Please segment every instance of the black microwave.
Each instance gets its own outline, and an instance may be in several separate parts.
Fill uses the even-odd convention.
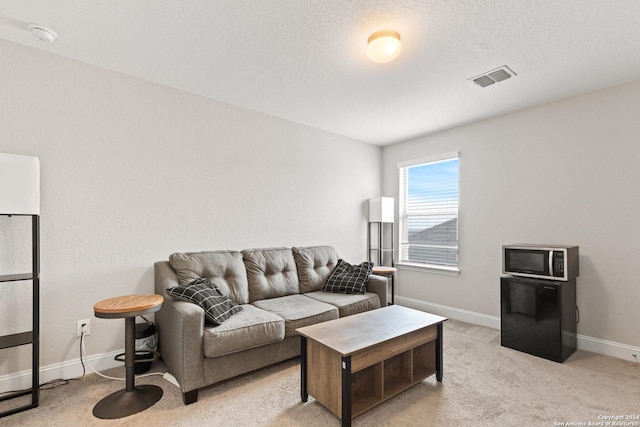
[[[552,245],[522,244],[503,245],[503,273],[509,275],[554,280],[567,281],[576,278],[579,274],[579,246]]]

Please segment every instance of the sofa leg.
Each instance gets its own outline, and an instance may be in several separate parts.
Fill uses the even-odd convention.
[[[185,405],[189,405],[193,403],[197,402],[199,389],[195,389],[188,392],[182,393],[183,402]]]

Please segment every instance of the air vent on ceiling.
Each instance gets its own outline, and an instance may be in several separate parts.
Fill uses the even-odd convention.
[[[517,75],[516,73],[507,66],[505,65],[502,66],[484,73],[475,77],[468,79],[470,81],[481,87],[486,87],[498,82],[505,80]]]

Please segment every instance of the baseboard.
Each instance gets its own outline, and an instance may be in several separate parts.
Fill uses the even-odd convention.
[[[496,329],[500,329],[500,318],[466,310],[419,300],[395,295],[395,302],[400,305],[453,319],[491,328]]]
[[[640,361],[640,347],[636,347],[620,343],[600,339],[578,334],[577,337],[577,346],[579,349],[626,360],[636,362]],[[633,358],[633,354],[637,355],[639,359]]]
[[[78,378],[82,376],[83,372],[82,365],[79,358],[58,363],[40,367],[40,374],[39,383],[43,384],[52,380]],[[30,369],[16,373],[0,376],[0,394],[8,391],[30,389],[32,380],[32,373]],[[101,371],[122,365],[122,363],[114,360],[115,356],[124,352],[124,349],[111,352],[88,356],[85,365],[87,361],[96,370]],[[92,373],[91,369],[87,365],[86,370],[87,374]]]
[[[428,302],[396,295],[395,302],[400,305],[462,321],[499,330],[500,328],[500,318],[453,307]],[[631,361],[636,362],[640,360],[640,347],[636,347],[611,341],[604,340],[583,335],[577,334],[577,348],[583,350]],[[638,360],[633,357],[632,354],[638,355]]]

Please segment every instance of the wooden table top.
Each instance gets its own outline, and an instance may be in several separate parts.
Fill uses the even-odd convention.
[[[393,305],[296,329],[299,334],[331,348],[343,356],[351,355],[356,352],[406,334],[444,322],[447,318],[397,305]]]
[[[396,273],[397,272],[397,268],[388,266],[374,266],[372,269],[372,273],[378,275],[392,275]]]
[[[120,296],[103,300],[94,305],[94,311],[97,317],[128,317],[127,314],[145,312],[140,314],[153,312],[159,310],[164,300],[164,296],[157,294],[148,294],[144,295],[134,295]]]

